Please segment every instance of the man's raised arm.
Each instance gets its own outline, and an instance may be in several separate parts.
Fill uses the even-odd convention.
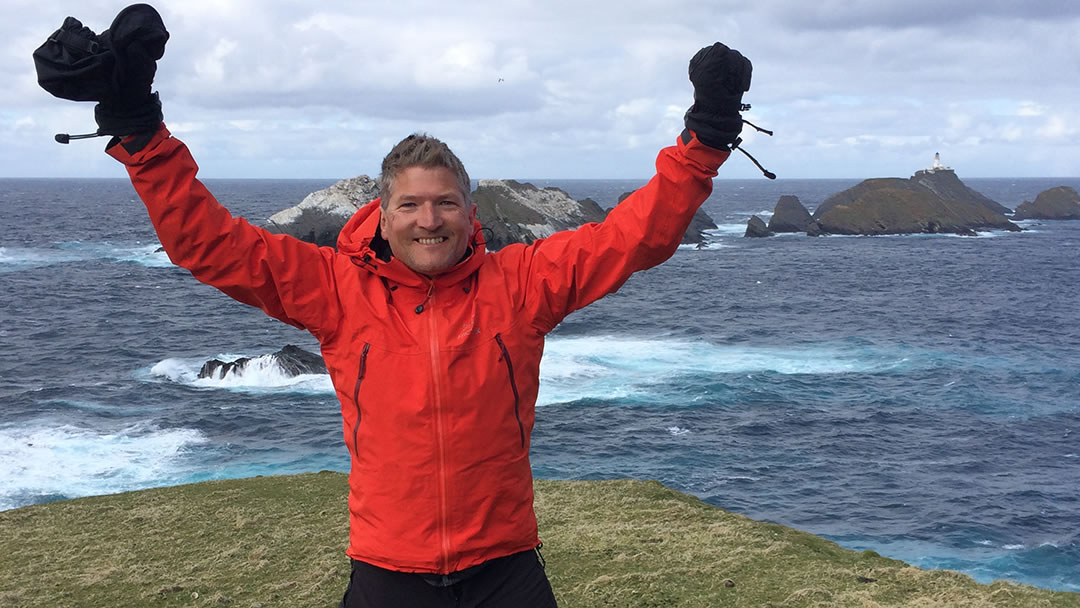
[[[656,175],[645,185],[615,207],[603,222],[590,224],[537,241],[522,253],[529,257],[533,277],[531,299],[528,303],[541,330],[549,331],[568,314],[616,290],[635,272],[655,266],[673,256],[698,207],[711,195],[713,177],[738,144],[743,122],[741,117],[743,93],[749,89],[752,69],[751,63],[737,51],[717,43],[700,50],[689,63],[689,77],[694,86],[694,104],[685,115],[685,128],[675,145],[661,150],[656,161]]]
[[[171,135],[165,126],[158,94],[150,90],[169,35],[157,11],[143,3],[123,8],[109,29],[98,35],[71,16],[34,54],[40,85],[58,97],[78,101],[96,101],[95,114],[98,130],[85,136],[57,135],[59,143],[82,137],[113,136],[105,150],[126,166],[134,187],[144,203],[164,249],[174,263],[189,270],[199,280],[213,286],[241,302],[261,308],[272,317],[321,335],[336,328],[341,312],[333,287],[334,252],[284,235],[274,235],[231,215],[196,177],[198,168],[186,146]]]

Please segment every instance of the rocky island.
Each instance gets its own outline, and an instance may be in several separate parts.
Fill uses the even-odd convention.
[[[941,164],[939,155],[935,155],[933,166],[916,172],[911,178],[881,178],[867,179],[852,187],[829,197],[810,215],[795,196],[782,196],[767,227],[757,216],[750,219],[745,236],[768,236],[780,232],[805,232],[810,236],[829,234],[851,235],[938,234],[942,233],[974,236],[977,230],[995,230],[1018,231],[1022,230],[1004,215],[1009,209],[965,185],[957,176],[954,170]]]
[[[1022,230],[1003,215],[1008,209],[963,184],[952,168],[941,165],[939,156],[935,155],[933,166],[917,172],[910,178],[879,178],[866,180],[853,187],[829,197],[816,210],[813,217],[823,232],[830,234],[884,235],[889,234],[946,233],[975,236],[976,230],[997,230],[1018,231]]]
[[[203,364],[198,374],[198,378],[222,379],[231,376],[242,376],[252,363],[257,360],[267,365],[273,365],[286,377],[293,377],[308,374],[326,374],[327,370],[322,356],[290,344],[285,346],[279,351],[258,357],[244,357],[231,361],[224,361],[217,359],[212,359]]]
[[[549,187],[542,188],[512,180],[480,180],[471,195],[477,207],[477,217],[483,226],[487,250],[494,251],[512,243],[530,243],[563,230],[576,228],[586,223],[602,221],[608,212],[592,199],[577,200],[561,189]],[[287,234],[318,245],[335,247],[338,233],[353,214],[361,207],[378,197],[378,184],[367,175],[338,181],[328,188],[311,193],[298,205],[272,215],[263,226],[271,232]],[[706,240],[704,231],[717,227],[704,211],[699,209],[683,239],[682,243],[702,245]],[[619,199],[620,203],[631,193],[625,193]]]
[[[311,193],[297,205],[274,214],[267,221],[263,227],[273,233],[283,233],[320,246],[336,247],[337,237],[341,229],[352,215],[364,205],[378,197],[378,184],[365,174],[354,178],[341,180],[328,188]]]
[[[543,238],[565,229],[573,229],[590,222],[602,221],[606,214],[598,204],[590,199],[576,200],[559,188],[538,188],[531,184],[508,180],[479,180],[477,189],[471,194],[477,207],[477,218],[485,229],[486,248],[493,251],[512,243],[530,243],[539,238]]]
[[[1061,186],[1043,191],[1038,194],[1035,201],[1026,201],[1017,207],[1013,216],[1014,220],[1040,219],[1049,220],[1075,220],[1080,219],[1080,196],[1075,189],[1067,186]]]

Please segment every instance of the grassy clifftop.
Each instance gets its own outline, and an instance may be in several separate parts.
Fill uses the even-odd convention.
[[[342,473],[324,473],[212,482],[66,501],[0,512],[0,607],[63,606],[67,607],[146,606],[336,607],[347,580],[349,566],[343,552],[347,537],[346,480]],[[810,534],[732,514],[650,481],[573,482],[537,481],[537,508],[548,571],[561,607],[809,607],[813,606],[1012,607],[1080,607],[1080,594],[1048,591],[1005,582],[982,585],[959,573],[921,570],[868,552],[853,552]]]

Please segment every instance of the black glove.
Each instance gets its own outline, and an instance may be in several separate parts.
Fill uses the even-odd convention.
[[[98,101],[95,112],[99,135],[123,136],[156,131],[162,119],[161,105],[156,94],[150,92],[156,69],[156,61],[163,56],[165,44],[169,37],[160,16],[154,8],[145,4],[136,4],[123,9],[116,17],[109,29],[98,35],[74,18],[68,17],[63,24],[34,54],[39,84],[54,96],[77,101]]]
[[[107,43],[77,19],[69,16],[64,21],[60,29],[53,33],[33,54],[39,85],[54,96],[75,101],[99,101],[106,96],[111,85],[114,68],[115,57]]]
[[[752,63],[740,53],[719,42],[703,48],[689,61],[689,77],[694,87],[694,104],[685,115],[685,126],[696,134],[701,142],[713,148],[728,149],[738,140],[743,124],[740,112],[743,111],[742,94],[750,89]]]

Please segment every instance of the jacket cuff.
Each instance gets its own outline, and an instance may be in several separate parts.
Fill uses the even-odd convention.
[[[152,154],[152,150],[164,140],[171,138],[171,134],[163,122],[155,132],[119,137],[113,137],[106,146],[105,152],[122,163],[129,166],[139,164],[146,158]]]
[[[710,147],[699,140],[696,133],[689,129],[684,129],[682,133],[677,139],[677,147],[683,156],[715,171],[727,160],[731,153],[729,149],[721,149]]]

